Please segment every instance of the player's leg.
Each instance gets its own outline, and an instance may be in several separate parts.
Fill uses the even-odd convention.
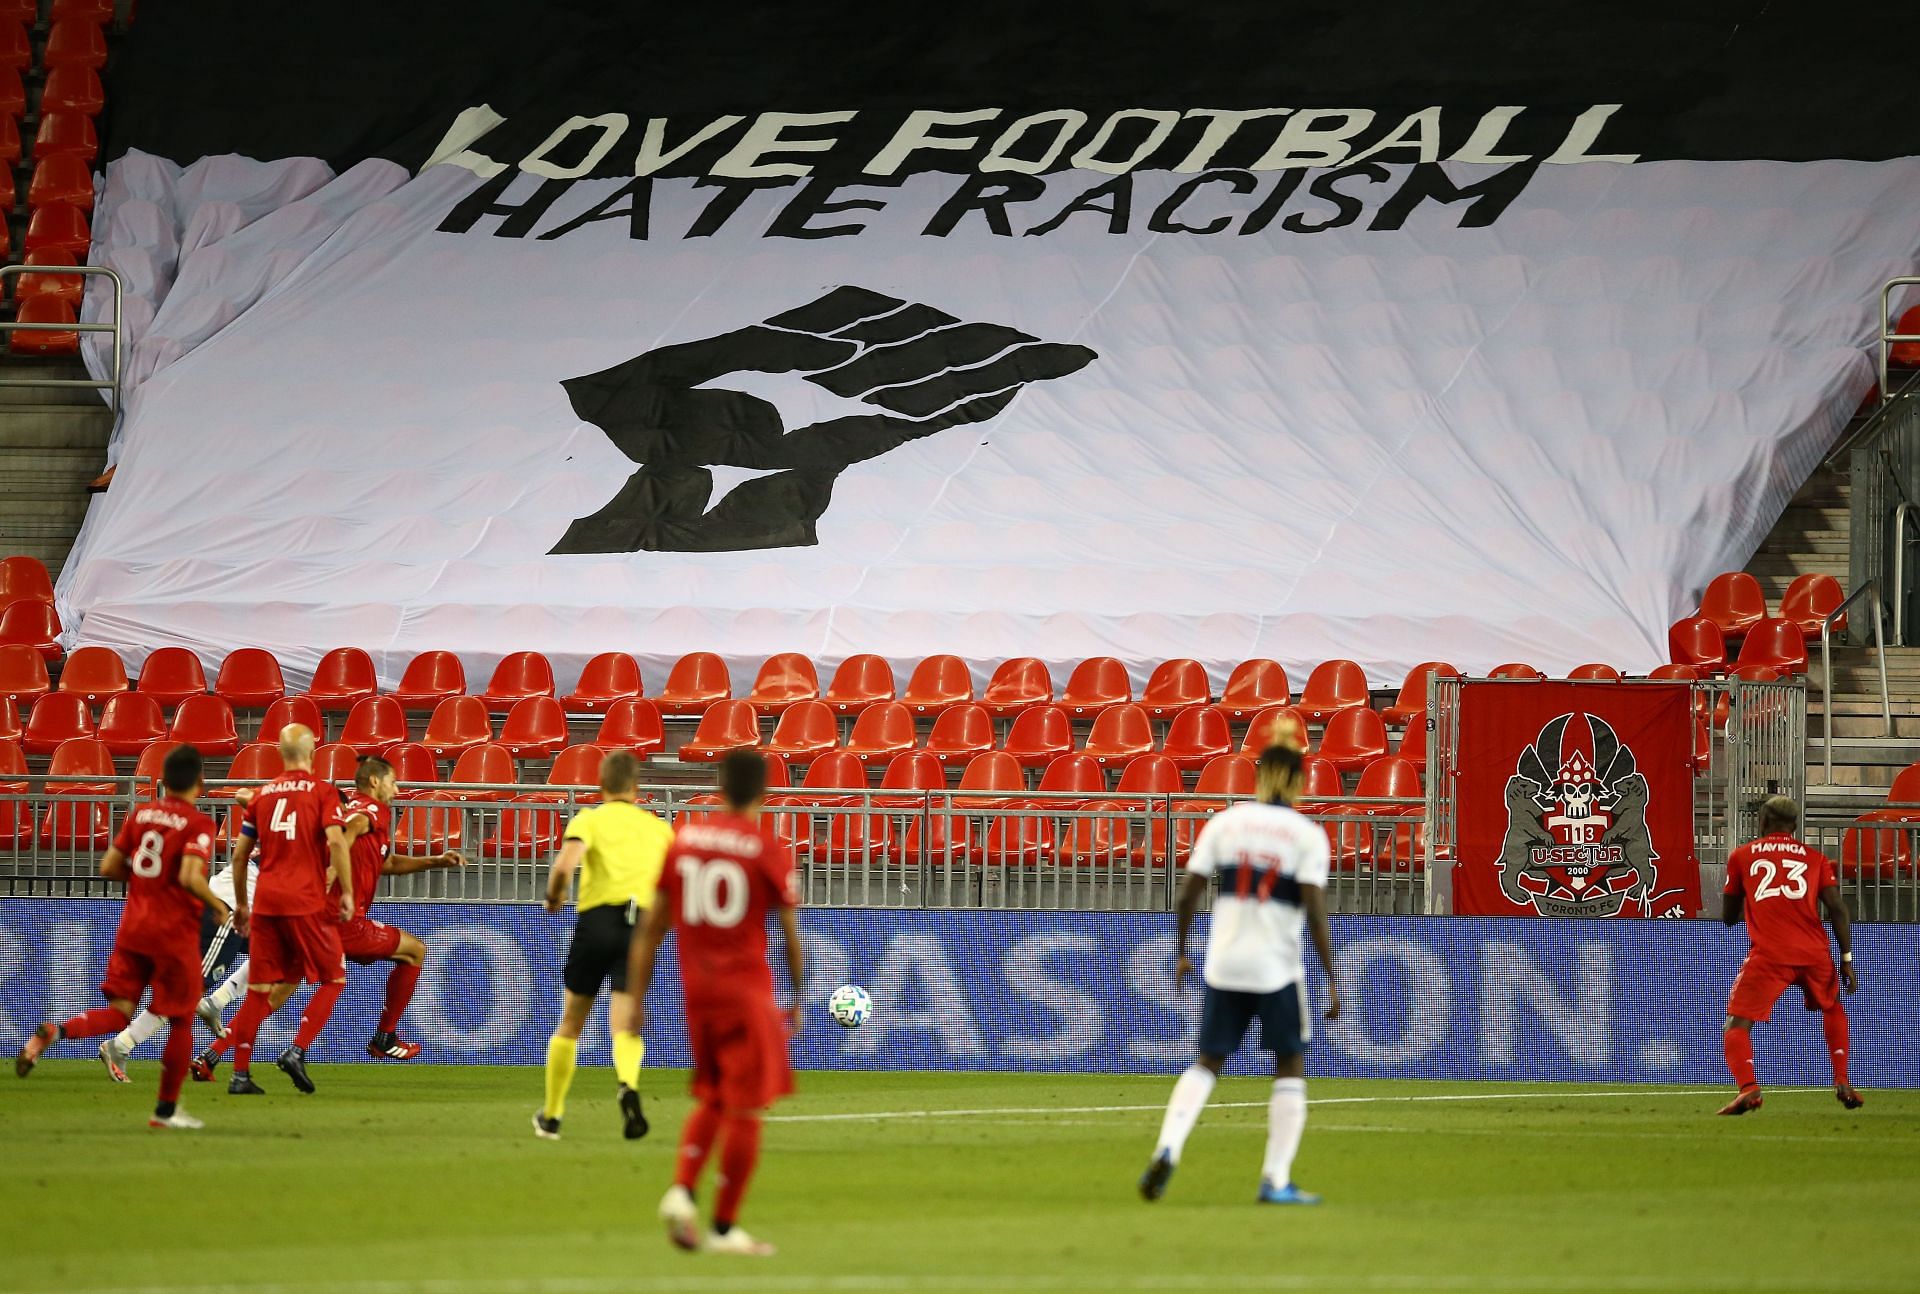
[[[641,1035],[628,1029],[633,1000],[632,995],[624,991],[624,969],[613,977],[614,989],[610,996],[608,1022],[614,1067],[618,1084],[617,1099],[626,1139],[633,1140],[644,1138],[649,1130],[649,1124],[644,1114],[638,1084],[646,1048]]]
[[[1208,987],[1204,994],[1198,1058],[1176,1080],[1149,1165],[1138,1183],[1142,1197],[1151,1202],[1160,1198],[1179,1161],[1186,1142],[1211,1095],[1225,1061],[1237,1049],[1253,1014],[1254,995],[1221,991]]]
[[[311,1094],[317,1089],[306,1068],[307,1051],[326,1025],[346,985],[347,962],[341,939],[341,925],[328,914],[316,914],[298,918],[291,928],[299,948],[303,979],[318,986],[301,1017],[293,1043],[276,1058],[276,1065],[302,1094]]]
[[[577,1066],[578,1041],[595,999],[597,984],[593,992],[581,993],[568,986],[564,993],[562,1013],[547,1046],[543,1105],[534,1118],[535,1134],[544,1139],[558,1139],[567,1099]]]
[[[577,1064],[578,1040],[599,989],[618,969],[624,972],[627,929],[624,910],[604,905],[578,914],[562,971],[564,993],[562,1015],[549,1040],[546,1059],[544,1104],[532,1120],[537,1137],[557,1140],[566,1102]]]
[[[180,1130],[193,1130],[203,1127],[201,1121],[179,1109],[178,1103],[181,1089],[188,1074],[193,1054],[193,1015],[187,1014],[171,1020],[168,1039],[162,1055],[161,1076],[156,1105],[148,1126]]]
[[[1736,1097],[1717,1113],[1724,1115],[1740,1115],[1761,1108],[1763,1100],[1755,1069],[1751,1031],[1754,1023],[1767,1021],[1780,994],[1798,978],[1797,973],[1764,960],[1749,952],[1730,990],[1723,1030],[1723,1050],[1729,1071],[1738,1089]]]
[[[137,1013],[127,1026],[116,1035],[103,1041],[99,1048],[99,1057],[113,1082],[129,1082],[125,1066],[132,1052],[158,1032],[165,1021],[149,1008]]]
[[[23,1078],[29,1075],[44,1053],[55,1041],[71,1038],[83,1038],[115,1033],[127,1026],[138,992],[132,998],[110,995],[106,1006],[81,1013],[61,1022],[45,1022],[38,1026],[22,1045],[16,1057],[16,1075]],[[112,965],[110,961],[109,984],[114,983]],[[121,956],[116,951],[115,960]]]
[[[224,1010],[245,997],[251,973],[251,960],[244,956],[239,958],[218,988],[203,997],[196,1008],[196,1015],[214,1034],[214,1041],[194,1059],[191,1069],[194,1081],[209,1081],[219,1060],[233,1045],[233,1031],[221,1020]]]
[[[367,1044],[368,1055],[383,1059],[410,1060],[420,1054],[419,1044],[403,1040],[398,1036],[398,1024],[412,997],[421,974],[426,954],[425,944],[412,934],[392,927],[383,927],[393,932],[393,950],[385,959],[394,963],[386,981],[383,1010],[374,1035]]]
[[[1759,1108],[1763,1102],[1756,1074],[1751,1033],[1754,1020],[1729,1013],[1723,1025],[1723,1051],[1729,1071],[1738,1089],[1736,1097],[1717,1113],[1724,1115],[1740,1115]]]
[[[202,997],[196,1005],[195,1014],[216,1040],[224,1036],[226,1030],[221,1013],[245,992],[246,978],[245,966],[247,941],[238,932],[231,919],[212,930],[202,962],[202,980],[219,984],[213,992]]]
[[[1311,1016],[1302,984],[1295,984],[1266,997],[1263,1007],[1263,1045],[1275,1055],[1275,1077],[1269,1100],[1268,1137],[1258,1198],[1262,1203],[1319,1204],[1321,1197],[1301,1190],[1292,1183],[1292,1167],[1307,1121],[1306,1084],[1304,1074],[1305,1050],[1311,1039]]]
[[[259,1028],[291,992],[292,984],[275,981],[264,981],[257,983],[250,982],[240,1009],[230,1024],[224,1044],[231,1046],[234,1060],[228,1091],[238,1096],[264,1093],[251,1077],[251,1064]],[[209,1053],[203,1053],[200,1060],[206,1061]],[[210,1047],[209,1052],[217,1056],[217,1051]],[[195,1069],[197,1074],[201,1064],[196,1063]]]
[[[752,1237],[736,1225],[741,1207],[757,1166],[765,1110],[761,1108],[724,1110],[721,1124],[721,1165],[714,1211],[713,1236],[705,1246],[712,1252],[739,1254],[749,1256],[773,1256],[774,1247]]]
[[[1841,1001],[1841,987],[1838,975],[1831,960],[1802,969],[1799,982],[1804,994],[1807,1009],[1821,1011],[1822,1029],[1831,1064],[1836,1098],[1846,1109],[1858,1109],[1865,1103],[1850,1081],[1849,1070],[1850,1053],[1849,1020]]]
[[[710,1252],[758,1257],[772,1257],[775,1247],[753,1237],[737,1224],[741,1208],[757,1167],[765,1110],[775,1099],[793,1090],[783,1023],[770,1001],[763,1008],[749,1012],[727,1039],[718,1056],[721,1078],[719,1094],[724,1109],[721,1132],[721,1168],[713,1216],[713,1235],[704,1246]]]
[[[686,1023],[691,1055],[691,1088],[696,1103],[683,1126],[676,1163],[674,1184],[664,1193],[657,1212],[673,1246],[690,1252],[699,1248],[700,1238],[694,1194],[722,1127],[724,1107],[719,1095],[720,1073],[718,1064],[716,1023],[709,1015],[689,1013]]]

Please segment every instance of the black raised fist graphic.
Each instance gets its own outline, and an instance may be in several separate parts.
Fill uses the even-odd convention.
[[[571,524],[553,554],[738,550],[813,544],[836,479],[846,467],[950,427],[989,419],[999,413],[1027,382],[1072,374],[1097,357],[1088,347],[1045,342],[999,324],[966,323],[931,307],[844,285],[803,306],[721,336],[658,348],[600,372],[562,382],[577,415],[596,424],[639,468],[606,507]],[[874,406],[876,411],[835,418],[789,431],[774,406],[756,396],[701,384],[740,371],[796,372],[832,393]],[[711,508],[712,465],[771,472],[742,483]]]

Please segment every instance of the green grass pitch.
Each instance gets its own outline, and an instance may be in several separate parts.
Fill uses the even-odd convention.
[[[317,1096],[301,1098],[267,1065],[267,1098],[229,1099],[223,1087],[189,1086],[184,1105],[210,1125],[199,1135],[145,1129],[156,1065],[137,1062],[132,1086],[110,1086],[95,1063],[59,1059],[0,1089],[0,1211],[8,1290],[37,1294],[131,1291],[497,1294],[642,1294],[646,1291],[1112,1290],[1909,1291],[1920,1287],[1920,1234],[1911,1217],[1920,1176],[1920,1092],[1869,1091],[1866,1109],[1848,1114],[1823,1090],[1771,1091],[1764,1111],[1738,1120],[1712,1117],[1726,1092],[1690,1089],[1309,1080],[1313,1107],[1295,1178],[1328,1197],[1321,1209],[1262,1208],[1252,1203],[1264,1141],[1266,1082],[1223,1079],[1164,1201],[1149,1207],[1134,1193],[1171,1079],[1094,1076],[809,1073],[770,1125],[744,1223],[782,1249],[768,1262],[672,1252],[653,1217],[688,1104],[679,1072],[647,1072],[652,1137],[634,1144],[619,1138],[610,1070],[582,1069],[559,1144],[536,1141],[527,1121],[541,1094],[536,1068],[316,1066]]]

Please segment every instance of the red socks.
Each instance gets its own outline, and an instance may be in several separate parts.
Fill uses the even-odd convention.
[[[713,1217],[717,1228],[729,1227],[736,1218],[756,1166],[760,1145],[762,1124],[758,1116],[730,1116],[725,1121],[725,1143],[722,1151],[721,1172]]]
[[[385,1004],[379,1023],[377,1033],[390,1034],[396,1032],[400,1018],[409,1004],[422,971],[422,966],[398,962],[390,972],[386,987]]]
[[[243,1004],[231,1023],[225,1043],[232,1046],[234,1053],[234,1074],[249,1074],[254,1045],[259,1027],[272,1012],[267,991],[249,990],[245,993]]]
[[[1850,1086],[1848,1071],[1849,1026],[1848,1018],[1843,1008],[1837,1004],[1831,1009],[1823,1012],[1822,1019],[1823,1031],[1830,1055],[1835,1086]]]
[[[63,1038],[83,1038],[119,1032],[127,1027],[130,1019],[127,1015],[111,1007],[99,1007],[71,1018],[59,1025],[59,1036]]]
[[[1726,1062],[1730,1072],[1740,1090],[1744,1091],[1758,1086],[1755,1072],[1751,1034],[1748,1030],[1739,1028],[1728,1028],[1723,1031],[1723,1044]]]
[[[178,1100],[193,1054],[192,1016],[170,1021],[171,1027],[163,1053],[158,1099],[162,1106],[172,1106]]]
[[[675,1183],[691,1192],[695,1189],[719,1131],[723,1117],[721,1108],[717,1103],[705,1102],[696,1107],[688,1117],[682,1132]]]
[[[293,1042],[294,1046],[303,1050],[309,1047],[326,1025],[337,1001],[344,991],[345,983],[341,981],[321,985],[312,996],[301,1019]]]

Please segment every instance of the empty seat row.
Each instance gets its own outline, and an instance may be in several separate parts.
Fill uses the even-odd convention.
[[[1845,602],[1844,587],[1831,575],[1811,573],[1796,577],[1782,596],[1777,616],[1770,616],[1764,593],[1755,577],[1745,572],[1729,572],[1713,577],[1704,592],[1696,617],[1712,623],[1729,644],[1736,644],[1765,620],[1782,620],[1794,626],[1806,640],[1818,640],[1824,620]],[[1835,631],[1846,629],[1845,616],[1836,619]]]

